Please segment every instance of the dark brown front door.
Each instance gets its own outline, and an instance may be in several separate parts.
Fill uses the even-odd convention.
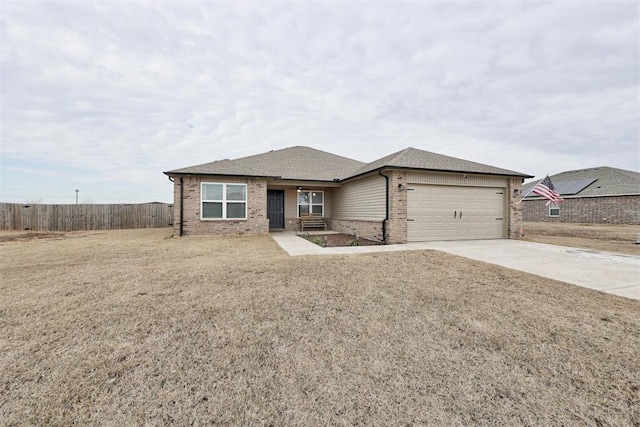
[[[274,229],[279,229],[284,228],[284,190],[268,190],[267,195],[267,216],[269,220],[269,228]]]

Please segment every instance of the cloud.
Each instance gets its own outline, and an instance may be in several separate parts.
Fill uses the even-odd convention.
[[[638,170],[640,87],[639,5],[635,2],[466,2],[339,3],[165,2],[135,3],[47,2],[4,2],[0,23],[2,27],[1,124],[3,182],[13,180],[8,168],[15,164],[37,163],[44,179],[57,169],[88,170],[102,193],[141,188],[138,197],[145,202],[151,188],[171,199],[171,187],[161,171],[217,159],[238,157],[293,145],[306,145],[367,161],[410,146],[539,175],[577,168],[604,165]],[[74,178],[60,178],[60,185],[69,186]]]

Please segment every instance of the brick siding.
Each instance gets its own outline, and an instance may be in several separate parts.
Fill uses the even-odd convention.
[[[296,231],[300,230],[300,222],[299,218],[295,217],[291,217],[289,218],[285,218],[285,225],[284,229],[287,231]]]
[[[355,235],[367,239],[380,242],[383,241],[382,228],[382,221],[358,220],[330,220],[330,226],[331,230],[346,234]]]
[[[390,177],[389,182],[389,219],[386,224],[387,244],[396,244],[407,243],[408,234],[407,233],[407,191],[408,181],[406,171],[387,171],[387,175]]]
[[[183,177],[184,187],[184,206],[183,235],[222,234],[257,234],[268,233],[267,205],[266,194],[267,185],[265,179],[251,178],[223,178],[191,175]],[[202,182],[213,182],[247,184],[247,220],[201,220],[201,201],[200,194]],[[175,176],[174,187],[174,235],[179,235],[180,225],[180,178]]]
[[[523,237],[522,227],[523,217],[523,206],[524,202],[520,202],[522,195],[522,178],[512,178],[508,180],[507,192],[508,206],[507,231],[507,238],[512,239],[519,239]]]
[[[640,196],[605,196],[598,197],[567,198],[559,205],[560,211],[559,217],[549,217],[549,208],[545,204],[547,200],[527,200],[523,202],[524,221],[539,222],[591,223],[596,224],[621,224],[640,225]]]

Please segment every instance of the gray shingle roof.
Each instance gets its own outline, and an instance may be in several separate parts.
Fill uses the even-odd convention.
[[[165,174],[201,174],[247,176],[270,177],[279,177],[283,179],[332,181],[346,176],[352,171],[364,165],[364,163],[344,157],[308,147],[296,146],[279,150],[273,150],[266,153],[230,160],[223,160],[170,171]]]
[[[341,179],[347,176],[354,170],[361,167],[364,163],[334,154],[304,146],[297,146],[233,160],[243,165],[263,171],[271,175],[279,176],[283,179],[331,181],[335,179]]]
[[[570,181],[581,180],[596,180],[571,197],[587,197],[615,195],[640,195],[640,173],[611,167],[602,166],[593,168],[583,169],[563,172],[550,176],[555,188],[562,188],[561,183]],[[533,181],[523,186],[523,193],[525,194],[539,181]],[[527,198],[534,198],[538,196],[532,194],[527,196]]]
[[[526,178],[531,176],[517,172],[461,159],[434,153],[410,147],[368,164],[355,172],[352,176],[355,176],[386,167],[417,169],[485,174],[515,176]]]
[[[531,176],[517,172],[412,148],[408,148],[367,164],[362,162],[304,146],[297,146],[232,160],[222,160],[165,172],[167,174],[198,174],[273,177],[279,177],[283,179],[325,181],[342,180],[378,170],[386,167],[487,174],[495,175],[516,176],[526,178]]]

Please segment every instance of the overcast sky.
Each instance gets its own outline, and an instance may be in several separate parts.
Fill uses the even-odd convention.
[[[161,172],[224,158],[234,158],[292,146],[304,145],[369,162],[409,146],[539,176],[603,165],[638,171],[640,167],[640,10],[639,1],[347,2],[290,2],[114,1],[1,1],[1,163],[0,202],[74,203],[77,188],[80,203],[172,202],[172,185]]]

